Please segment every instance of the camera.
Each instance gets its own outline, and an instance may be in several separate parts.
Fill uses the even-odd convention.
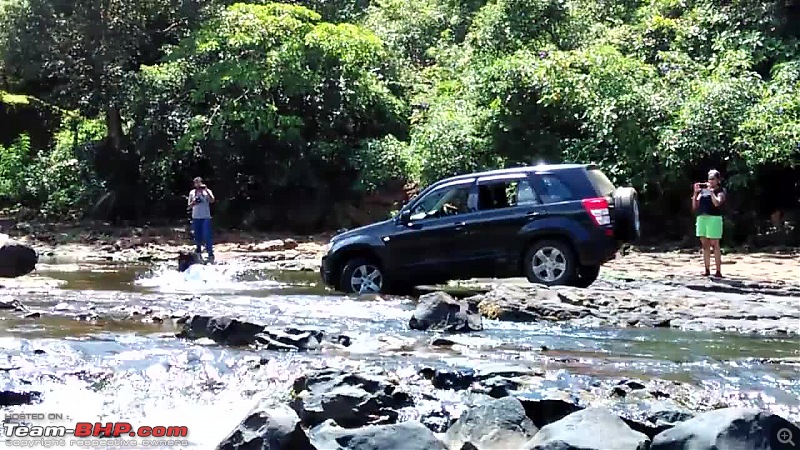
[[[707,189],[709,186],[709,184],[704,182],[703,183],[699,183],[700,188],[705,189]]]

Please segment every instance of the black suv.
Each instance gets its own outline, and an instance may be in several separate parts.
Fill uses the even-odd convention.
[[[439,284],[448,280],[481,277],[503,278],[524,275],[532,282],[547,285],[567,285],[586,287],[595,281],[602,264],[614,258],[622,243],[636,240],[640,234],[639,210],[636,190],[628,187],[618,188],[595,165],[577,164],[562,164],[512,168],[458,176],[439,181],[425,189],[402,208],[394,218],[341,233],[332,238],[320,269],[324,283],[344,292],[367,293],[383,292],[400,293],[422,284]]]

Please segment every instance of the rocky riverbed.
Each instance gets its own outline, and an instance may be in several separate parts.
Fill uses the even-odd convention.
[[[172,443],[161,448],[398,449],[562,449],[785,448],[776,440],[783,427],[798,437],[800,416],[800,286],[786,273],[794,255],[763,260],[784,276],[765,279],[735,267],[748,267],[755,255],[743,255],[726,267],[729,279],[714,281],[695,276],[693,267],[680,263],[686,254],[629,254],[603,269],[600,281],[588,289],[542,288],[517,280],[470,280],[418,298],[370,296],[348,298],[320,287],[315,270],[323,239],[266,236],[261,241],[220,244],[220,265],[202,267],[190,274],[176,273],[171,253],[183,247],[167,243],[103,249],[94,244],[37,245],[43,261],[32,275],[3,281],[5,295],[0,299],[1,407],[6,414],[57,413],[78,420],[125,420],[140,425],[183,425],[189,427],[188,445]],[[142,258],[149,251],[161,256]],[[660,265],[672,272],[655,272]]]

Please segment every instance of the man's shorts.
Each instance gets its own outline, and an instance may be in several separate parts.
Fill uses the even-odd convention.
[[[722,238],[723,228],[723,220],[722,216],[705,215],[701,215],[696,217],[696,236],[700,238],[705,238],[718,240]]]

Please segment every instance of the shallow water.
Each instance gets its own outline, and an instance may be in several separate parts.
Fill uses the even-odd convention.
[[[42,266],[38,274],[63,281],[58,288],[23,290],[13,295],[34,311],[50,312],[34,320],[0,310],[3,324],[0,334],[0,383],[22,378],[43,395],[41,404],[4,408],[6,413],[60,413],[74,421],[108,421],[121,418],[137,425],[188,426],[192,448],[211,449],[237,424],[260,397],[278,402],[287,395],[290,382],[306,368],[318,366],[380,366],[410,374],[422,366],[472,367],[490,361],[509,361],[547,370],[547,383],[560,388],[591,383],[596,378],[657,378],[687,382],[707,388],[720,399],[767,408],[795,421],[800,419],[800,339],[751,337],[714,333],[691,333],[665,329],[578,329],[550,323],[524,324],[484,320],[484,332],[452,338],[460,344],[451,350],[427,346],[432,334],[408,330],[407,324],[414,307],[413,299],[347,298],[320,286],[316,273],[272,272],[253,267],[226,265],[199,267],[196,273],[182,274],[167,266]],[[303,354],[242,350],[174,339],[175,327],[169,321],[158,323],[111,319],[87,320],[92,313],[108,318],[107,312],[140,307],[161,307],[193,313],[226,314],[273,326],[307,326],[351,337],[354,344],[346,349],[330,348]]]

